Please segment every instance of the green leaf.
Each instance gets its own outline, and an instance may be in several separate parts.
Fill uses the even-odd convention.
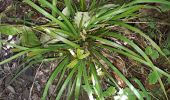
[[[170,2],[166,0],[134,0],[134,1],[128,4],[127,6],[131,6],[135,4],[144,3],[157,3],[164,4],[170,6]]]
[[[89,56],[91,54],[88,52],[84,54],[84,50],[78,49],[77,50],[77,55],[76,55],[78,59],[83,59]]]
[[[138,78],[134,78],[132,79],[136,82],[143,92],[144,98],[145,96],[147,100],[151,100],[151,97],[149,96],[147,91],[143,85],[140,81],[141,80],[136,79]]]
[[[29,53],[29,50],[25,50],[25,51],[20,52],[13,56],[4,60],[0,62],[0,66],[1,65],[10,61],[17,58],[18,57],[19,57],[27,53],[28,51]]]
[[[115,73],[124,81],[133,92],[137,97],[139,100],[144,100],[140,93],[139,92],[129,81],[116,67],[105,57],[103,55],[96,51],[93,51],[95,54],[96,55],[102,59]]]
[[[170,78],[167,78],[168,83],[170,84]]]
[[[155,50],[153,49],[149,46],[145,48],[145,53],[150,56],[152,56],[150,57],[154,60],[158,58],[159,58],[159,53]]]
[[[97,74],[96,67],[95,69],[94,63],[91,63],[90,65],[91,71],[92,81],[94,90],[100,100],[104,100],[103,93],[99,79],[98,75]]]
[[[170,10],[170,5],[162,4],[158,7],[162,10],[161,11],[165,12]]]
[[[145,49],[145,53],[148,55],[151,55],[153,52],[152,48],[149,46],[148,45]]]
[[[78,100],[80,92],[80,88],[82,79],[83,71],[84,67],[83,69],[84,66],[82,61],[80,61],[80,65],[78,69],[77,80],[76,80],[75,93],[75,100]]]
[[[124,94],[128,96],[128,100],[136,100],[136,96],[135,98],[134,94],[130,88],[126,88],[123,90]]]
[[[115,22],[113,23],[124,27],[139,34],[150,42],[152,46],[153,47],[161,54],[166,57],[164,53],[162,51],[160,47],[148,36],[139,29],[137,28],[122,22]]]
[[[142,59],[127,53],[128,52],[121,51],[117,49],[112,48],[107,46],[104,46],[100,45],[100,47],[107,48],[112,51],[117,52],[128,57],[133,59],[134,60],[146,65],[152,68],[152,67],[152,65],[149,64],[149,63]],[[153,67],[155,67],[154,71],[155,70],[158,71],[161,75],[165,75],[166,77],[170,78],[170,74],[162,70],[155,66],[153,66]]]
[[[27,69],[30,68],[33,64],[40,62],[38,60],[36,61],[36,60],[34,60],[36,57],[32,57],[32,58],[28,59],[25,62],[19,65],[18,67],[18,69],[15,74],[13,75],[13,77],[10,79],[10,81],[7,83],[7,87],[9,85],[15,81],[17,77],[19,77],[23,72],[25,72]],[[25,63],[31,62],[29,64],[25,65]],[[24,68],[21,67],[24,66]],[[38,57],[38,56],[37,56]],[[24,65],[25,65],[25,66]]]
[[[93,95],[93,91],[90,85],[89,78],[90,76],[87,75],[87,73],[85,65],[86,65],[84,61],[83,64],[84,62],[83,67],[84,65],[83,69],[84,67],[83,75],[85,86],[83,87],[84,89],[87,93],[90,100],[93,100],[94,99],[92,93]]]
[[[58,41],[62,41],[62,42],[67,44],[76,48],[80,48],[81,47],[77,44],[69,40],[64,37],[63,37],[59,34],[57,34],[52,31],[48,29],[44,29],[44,31],[46,31],[50,36],[54,38]]]
[[[86,58],[91,54],[89,52],[85,54],[83,54],[77,58],[82,59]]]
[[[67,18],[58,8],[54,6],[46,0],[40,0],[40,2],[46,5],[50,8],[51,8],[52,11],[60,15],[63,20],[64,20],[71,31],[76,35],[77,33],[74,27],[73,28],[73,24],[71,24],[69,20]],[[58,20],[58,19],[57,18],[57,20]]]
[[[64,0],[64,2],[70,13],[70,14],[74,15],[75,14],[75,10],[73,9],[72,2],[74,1],[70,0]]]
[[[22,31],[20,27],[11,25],[0,25],[0,32],[1,34],[10,35],[15,35],[21,33],[22,33]]]
[[[73,79],[73,80],[68,83],[69,87],[68,85],[68,91],[69,91],[67,95],[68,95],[66,100],[71,100],[71,99],[73,95],[74,89],[75,91],[75,86],[76,80]]]
[[[107,90],[103,92],[103,96],[106,97],[113,96],[117,91],[115,87],[111,86],[108,88],[107,89]]]
[[[28,47],[32,47],[39,46],[41,44],[35,33],[29,28],[25,27],[23,30],[23,32],[21,36],[21,42],[22,46]]]
[[[42,14],[48,18],[55,22],[62,28],[66,30],[69,30],[69,28],[62,22],[50,14],[40,7],[30,0],[24,0],[24,2],[28,4]]]
[[[77,57],[81,57],[79,56],[83,55],[84,51],[85,50],[77,49]]]
[[[85,11],[86,9],[86,0],[79,0],[80,4],[81,11]]]
[[[73,77],[73,76],[76,71],[79,64],[75,65],[74,67],[69,74],[65,80],[62,86],[59,91],[58,95],[56,96],[56,100],[60,100],[60,98],[64,90],[69,82]]]
[[[99,17],[95,19],[93,23],[96,22],[105,20],[109,20],[115,16],[119,14],[123,14],[125,12],[129,11],[133,9],[138,9],[144,6],[142,5],[134,5],[136,6],[123,7],[125,6],[120,7],[120,6],[115,9],[109,11],[102,16]],[[124,15],[120,15],[119,17],[122,18],[120,17],[124,17]]]
[[[106,39],[101,38],[94,36],[89,36],[92,38],[97,40],[98,41],[99,41],[104,44],[118,48],[121,50],[123,50],[129,53],[138,57],[140,55],[137,54],[133,51],[121,45],[119,45],[119,44],[112,41],[110,41]]]
[[[169,56],[170,54],[170,50],[168,49],[163,49],[162,51],[164,52],[166,56]]]
[[[151,58],[154,60],[158,58],[159,58],[159,53],[155,50],[154,49],[151,55]]]
[[[52,0],[52,4],[55,8],[57,4],[57,0]],[[57,14],[52,8],[52,14],[55,18],[56,17],[56,13]]]
[[[158,81],[159,77],[158,78],[155,71],[154,71],[150,73],[148,77],[149,81],[149,84],[154,84]]]
[[[54,88],[58,88],[62,85],[62,81],[67,71],[65,71],[69,68],[65,67],[62,69],[62,72],[60,72],[60,75],[58,79],[59,79],[57,82],[56,87]]]
[[[139,10],[140,9],[144,7],[145,6],[134,6],[134,7],[120,14],[113,17],[112,20],[118,20],[124,17],[128,17],[132,15],[133,13],[134,15],[134,12]]]
[[[149,63],[142,59],[128,53],[120,50],[118,49],[117,49],[107,46],[100,45],[99,47],[106,48],[110,50],[121,54],[133,59],[134,60],[146,65],[152,68],[152,64],[151,66]],[[163,75],[164,75],[169,78],[170,78],[170,74],[169,74],[166,72],[162,70],[155,66],[154,66],[156,71],[157,71]]]
[[[89,8],[91,9],[96,8],[96,2],[98,1],[94,0],[91,0],[91,3]]]
[[[68,58],[64,58],[62,61],[62,62],[59,63],[59,64],[51,75],[47,82],[43,93],[42,100],[46,100],[46,95],[47,97],[48,90],[51,85],[53,81],[56,77],[58,74],[64,67],[68,62]]]
[[[74,59],[74,60],[70,62],[67,66],[68,68],[72,68],[78,63],[78,59]]]
[[[15,47],[15,49],[24,50],[30,49],[29,48],[21,46],[11,43],[7,42],[3,40],[0,40],[0,43],[2,43]]]

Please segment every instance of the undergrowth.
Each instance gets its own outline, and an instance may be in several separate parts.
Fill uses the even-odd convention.
[[[25,54],[24,63],[29,62],[29,64],[23,68],[20,72],[18,72],[8,84],[10,84],[23,72],[31,66],[42,61],[48,61],[58,60],[59,62],[55,69],[49,78],[44,88],[44,91],[42,95],[42,100],[46,100],[49,88],[55,79],[58,78],[57,88],[60,90],[56,94],[56,100],[60,100],[63,92],[68,90],[67,99],[75,98],[77,100],[82,91],[86,92],[90,100],[95,99],[102,100],[113,95],[119,95],[119,93],[122,89],[119,85],[117,81],[113,76],[112,72],[128,86],[124,90],[124,92],[134,95],[140,100],[151,99],[150,91],[146,89],[140,80],[134,77],[128,79],[119,68],[113,64],[109,56],[114,53],[121,55],[148,67],[151,71],[148,77],[150,84],[156,84],[158,81],[167,100],[168,98],[164,84],[161,78],[163,77],[167,79],[170,78],[170,74],[164,70],[160,69],[158,66],[154,65],[153,60],[158,58],[160,56],[165,57],[168,63],[169,60],[161,49],[148,35],[132,24],[127,24],[128,20],[136,18],[141,14],[137,12],[141,9],[152,9],[161,10],[156,7],[147,4],[152,3],[158,3],[170,6],[170,2],[165,0],[136,0],[126,4],[120,5],[112,4],[104,0],[91,0],[90,2],[86,2],[86,0],[80,0],[76,2],[73,0],[66,0],[62,1],[52,0],[52,2],[48,2],[47,0],[38,0],[39,5],[30,0],[23,0],[23,2],[27,4],[46,17],[48,21],[48,23],[41,25],[32,24],[24,25],[18,25],[0,24],[0,33],[7,35],[17,35],[19,38],[19,43],[15,44],[11,44],[4,40],[0,40],[1,43],[11,45],[16,48],[11,49],[17,54],[0,62],[0,65],[7,63]],[[144,38],[150,46],[142,48],[141,45],[134,40],[127,37],[126,31],[134,33],[138,36]],[[102,79],[107,79],[107,89],[103,89],[101,83]],[[60,10],[56,5],[62,2],[65,9]],[[55,53],[55,56],[48,57],[47,53]],[[138,86],[138,88],[131,83],[133,80]],[[65,74],[68,76],[62,81]],[[51,12],[44,10],[49,8]],[[65,73],[69,70],[69,74]]]

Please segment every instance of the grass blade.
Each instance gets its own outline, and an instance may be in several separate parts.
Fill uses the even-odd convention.
[[[103,93],[100,83],[99,78],[97,74],[96,69],[93,62],[92,64],[91,62],[90,66],[91,70],[92,80],[94,90],[96,93],[98,97],[98,99],[103,100],[104,100]]]
[[[142,59],[128,53],[120,50],[118,49],[113,48],[108,46],[99,45],[99,47],[104,48],[106,48],[112,51],[114,51],[121,54],[126,56],[132,59],[141,63],[150,67],[150,64],[146,61]],[[170,78],[170,75],[164,71],[155,66],[154,66],[157,71],[163,75],[164,75],[169,78]]]
[[[71,100],[71,96],[72,96],[74,91],[76,80],[72,81],[74,82],[70,81],[69,85],[71,86],[70,89],[69,91],[68,89],[68,95],[66,100]],[[73,84],[70,84],[71,83]]]
[[[70,14],[74,15],[75,13],[75,11],[72,6],[72,0],[64,0],[64,2],[66,6],[70,12]]]
[[[83,63],[84,72],[83,70],[83,76],[85,84],[86,90],[88,91],[86,91],[88,95],[90,100],[94,100],[93,95],[92,96],[93,92],[93,91],[91,87],[90,88],[89,76],[87,75],[87,71],[85,70],[87,70],[85,66],[86,65],[83,61],[84,65]]]
[[[148,93],[141,82],[136,78],[133,78],[133,79],[139,86],[143,92],[146,97],[146,100],[151,100],[150,95],[149,97]]]
[[[141,53],[141,57],[142,55],[148,62],[152,63],[149,58],[143,51],[143,50],[138,47],[135,43],[124,36],[119,34],[120,33],[109,32],[105,34],[112,37],[114,37],[121,40],[125,42],[127,42],[127,44],[128,44],[134,48],[140,55]]]
[[[68,62],[68,58],[64,58],[62,61],[62,62],[59,63],[59,64],[51,75],[47,82],[44,90],[43,95],[41,99],[44,100],[46,100],[46,95],[47,97],[48,90],[53,81],[61,70],[63,69]]]
[[[116,51],[120,53],[121,52],[123,54],[127,55],[131,58],[143,63],[147,65],[152,68],[152,70],[156,72],[156,77],[158,77],[158,80],[164,93],[167,99],[167,94],[165,90],[165,88],[159,74],[158,75],[158,71],[162,74],[168,77],[170,76],[169,74],[161,70],[155,66],[153,65],[151,61],[147,62],[149,61],[144,61],[141,59],[130,54],[130,55],[127,53],[126,53],[116,50]],[[114,48],[110,48],[110,50],[114,50]]]
[[[75,44],[75,43],[64,38],[59,35],[58,34],[56,38],[64,43],[65,43],[75,48],[79,48],[81,47],[77,44]]]
[[[137,6],[124,7],[125,6],[119,7],[108,12],[102,16],[100,16],[100,17],[95,19],[94,22],[95,24],[95,22],[99,22],[104,20],[108,20],[114,17],[114,16],[122,13],[128,11],[132,9],[141,8],[144,6],[142,5],[135,5]]]
[[[18,58],[18,57],[23,55],[29,52],[29,50],[24,50],[26,51],[23,51],[11,57],[4,60],[0,62],[0,66],[1,65],[10,61],[16,58]]]
[[[94,8],[97,3],[97,1],[95,0],[90,0],[91,2],[89,9],[91,10],[94,9]]]
[[[126,78],[115,66],[112,66],[114,65],[101,54],[96,51],[93,51],[95,55],[96,55],[102,59],[104,62],[105,60],[105,63],[109,65],[109,68],[110,66],[112,70],[113,69],[116,74],[121,78],[122,78],[122,79],[134,93],[137,97],[139,100],[144,100],[138,91]]]
[[[26,62],[30,62],[28,65],[24,66],[24,68],[20,70],[17,70],[15,75],[13,75],[12,79],[8,82],[7,86],[10,85],[13,81],[15,81],[17,77],[18,77],[29,68],[34,64],[38,63],[38,62],[41,62],[41,61],[39,61],[39,60],[35,61],[36,57],[32,57],[33,58],[27,59],[27,61],[25,61],[25,62],[18,66],[18,68],[19,68],[24,65]],[[30,62],[31,61],[31,62]]]
[[[71,41],[70,41],[67,39],[63,37],[58,34],[56,34],[52,31],[48,30],[46,30],[47,33],[53,37],[54,37],[59,40],[62,41],[62,42],[67,44],[75,48],[79,48],[81,47],[77,44]]]
[[[58,0],[52,0],[52,4],[55,8],[56,7],[57,1]],[[57,14],[52,8],[52,14],[55,18],[56,17],[56,13]]]
[[[52,20],[57,23],[60,27],[66,30],[69,30],[69,28],[63,23],[56,18],[54,17],[43,9],[38,6],[33,2],[30,0],[24,0],[24,2],[28,4],[42,14],[48,18]]]
[[[40,0],[41,3],[47,5],[50,9],[51,7],[52,11],[60,15],[63,20],[65,21],[69,28],[74,34],[75,35],[77,35],[77,33],[74,27],[63,13],[57,9],[58,8],[54,6],[47,1],[45,0]]]
[[[134,13],[134,12],[139,10],[140,9],[144,7],[142,6],[136,6],[120,14],[113,17],[112,20],[118,20],[124,17],[127,17]]]
[[[146,3],[159,3],[163,4],[168,5],[170,6],[170,2],[166,0],[134,0],[134,1],[128,4],[127,6],[130,6],[135,4]]]
[[[80,7],[82,11],[85,11],[86,9],[86,0],[81,0],[79,1],[80,3]]]
[[[60,76],[58,77],[60,77],[58,82],[57,80],[57,84],[55,88],[58,89],[62,84],[63,78],[64,80],[64,74],[65,76],[67,67],[64,67]]]
[[[139,34],[149,41],[154,48],[161,54],[166,57],[165,55],[160,48],[150,37],[146,35],[140,30],[139,29],[132,26],[124,23],[122,22],[114,22],[114,24],[124,27]]]
[[[73,76],[73,75],[76,71],[79,64],[77,64],[71,71],[64,82],[60,90],[59,91],[57,97],[56,95],[56,100],[60,100],[60,98],[64,90],[69,82]]]
[[[98,57],[94,55],[95,59],[96,58],[95,62],[98,62],[96,63],[99,67],[100,65],[100,69],[101,67],[103,72],[104,72],[107,79],[111,79],[109,80],[112,81],[115,86],[119,88],[117,89],[120,89],[120,87],[115,80],[114,80],[112,75],[110,75],[110,74],[106,68],[99,62],[99,58]]]
[[[80,92],[81,80],[82,82],[83,69],[84,65],[83,65],[82,61],[80,61],[80,65],[78,69],[77,80],[76,80],[75,93],[75,100],[78,100]]]
[[[131,50],[123,46],[111,41],[101,38],[94,36],[89,36],[92,38],[97,40],[98,41],[99,41],[104,44],[118,48],[126,51],[133,55],[134,55],[140,58],[140,56]]]
[[[29,49],[29,48],[21,46],[11,43],[9,43],[3,40],[0,40],[0,43],[4,43],[8,45],[12,46],[21,50],[25,50]]]

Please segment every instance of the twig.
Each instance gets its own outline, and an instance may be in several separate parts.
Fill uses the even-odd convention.
[[[32,91],[35,83],[36,78],[38,74],[37,74],[40,69],[41,68],[42,68],[43,61],[38,68],[35,75],[32,85],[30,89],[29,98],[29,100],[31,100]]]

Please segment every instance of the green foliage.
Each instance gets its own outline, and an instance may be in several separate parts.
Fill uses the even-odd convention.
[[[144,86],[143,85],[140,81],[141,80],[136,79],[138,78],[133,78],[133,82],[134,80],[138,85],[142,91],[143,97],[146,97],[147,100],[151,100],[151,98],[148,93]]]
[[[149,46],[145,48],[145,53],[148,55],[154,60],[158,58],[159,58],[159,53],[155,50],[153,49]]]
[[[127,4],[121,5],[108,4],[108,2],[105,4],[103,0],[99,0],[99,2],[96,0],[91,0],[88,6],[86,0],[79,0],[78,5],[74,4],[72,0],[64,0],[65,5],[63,10],[61,11],[56,7],[57,3],[55,0],[51,3],[46,0],[39,0],[39,2],[42,6],[41,7],[37,5],[31,0],[22,0],[50,20],[49,21],[48,24],[42,25],[36,25],[29,27],[24,27],[21,31],[19,27],[12,25],[7,25],[0,27],[0,32],[7,35],[15,35],[19,33],[21,39],[19,45],[15,44],[14,47],[21,50],[17,54],[1,62],[0,61],[0,65],[8,62],[22,55],[27,54],[25,59],[32,61],[30,64],[13,77],[13,80],[17,78],[20,74],[33,64],[43,61],[59,60],[59,63],[49,78],[47,82],[42,96],[42,100],[46,100],[48,94],[48,90],[51,85],[56,78],[60,79],[59,80],[56,86],[58,90],[57,93],[56,100],[60,100],[62,95],[64,91],[67,91],[67,98],[73,97],[78,100],[81,92],[84,89],[87,93],[90,100],[96,99],[103,100],[107,97],[114,95],[116,92],[121,90],[117,84],[115,80],[109,72],[113,72],[121,78],[125,82],[128,87],[123,90],[119,97],[126,95],[130,100],[134,100],[137,98],[140,100],[144,100],[144,96],[148,100],[150,99],[145,88],[139,80],[135,79],[135,81],[139,86],[141,88],[142,92],[135,88],[129,79],[127,79],[125,75],[113,64],[104,52],[106,51],[113,52],[123,55],[148,67],[152,72],[149,76],[149,83],[154,84],[158,81],[167,99],[167,94],[165,90],[164,85],[161,79],[161,75],[163,75],[170,79],[169,74],[155,66],[152,61],[156,59],[161,55],[166,57],[165,51],[162,51],[160,47],[147,35],[139,29],[123,21],[134,17],[137,13],[136,12],[143,8],[147,8],[151,7],[142,3],[148,3],[152,2],[170,5],[170,2],[163,0],[136,0]],[[113,26],[118,26],[133,32],[141,36],[150,43],[150,46],[145,48],[144,51],[141,47],[140,44],[136,44],[135,40],[130,39],[124,35],[124,33],[120,30],[112,30]],[[101,81],[104,76],[111,82],[110,87],[106,90],[102,89]],[[56,56],[52,57],[52,58],[45,55],[52,52],[56,52]],[[52,10],[52,14],[43,9],[44,6],[48,8]],[[98,70],[99,68],[101,72],[104,72],[103,77],[101,77]],[[42,34],[39,41],[37,34]],[[8,44],[7,42],[1,41],[0,42]],[[68,76],[64,79],[63,79],[66,74]],[[118,41],[124,42],[119,44]],[[127,43],[127,45],[123,45],[123,43]],[[9,31],[6,29],[10,27]],[[34,62],[31,60],[35,60]],[[109,53],[106,54],[110,55]],[[150,56],[152,59],[151,61]]]
[[[104,97],[109,97],[114,95],[117,91],[115,87],[111,86],[112,87],[107,88],[107,90],[103,92]]]
[[[117,100],[123,100],[121,99],[130,100],[136,100],[136,98],[134,94],[129,88],[124,88],[126,89],[123,89],[119,91],[117,96],[114,98]]]
[[[149,81],[149,84],[155,84],[158,80],[158,76],[157,76],[155,71],[154,71],[150,73],[148,77]]]
[[[22,33],[22,31],[20,27],[19,26],[5,25],[0,25],[0,33],[8,35],[15,35],[21,33]]]
[[[162,51],[164,52],[166,56],[169,56],[170,54],[170,50],[168,49],[163,49]]]
[[[21,41],[22,46],[27,47],[32,47],[39,46],[41,44],[35,33],[29,28],[25,27],[23,31],[22,30]]]
[[[161,3],[160,8],[163,12],[169,11],[170,10],[170,6],[165,4],[162,4]]]

